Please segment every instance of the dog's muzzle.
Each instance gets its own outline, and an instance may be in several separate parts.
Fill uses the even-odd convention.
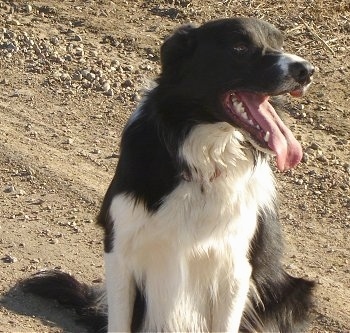
[[[305,85],[310,83],[315,70],[314,66],[307,61],[303,60],[305,61],[295,61],[290,63],[288,67],[288,71],[290,76],[298,83],[302,85]]]
[[[276,89],[277,94],[288,92],[295,97],[299,97],[303,95],[308,88],[312,81],[313,76],[315,69],[313,65],[306,60],[298,56],[291,54],[283,53],[278,56],[277,66],[278,66],[280,75],[278,75],[279,79],[279,83]]]

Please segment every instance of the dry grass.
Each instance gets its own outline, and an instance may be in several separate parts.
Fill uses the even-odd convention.
[[[341,57],[347,54],[350,48],[350,0],[306,0],[286,1],[264,0],[233,0],[213,1],[191,0],[183,1],[184,6],[179,6],[179,1],[171,0],[165,0],[156,2],[158,6],[173,6],[181,9],[181,15],[177,18],[181,21],[187,20],[190,21],[204,21],[220,17],[247,16],[254,16],[268,21],[274,24],[286,34],[286,40],[287,46],[293,45],[293,51],[297,51],[301,56],[304,53],[310,54],[317,58],[321,57]],[[299,38],[301,34],[304,38]],[[149,0],[148,3],[153,1]]]

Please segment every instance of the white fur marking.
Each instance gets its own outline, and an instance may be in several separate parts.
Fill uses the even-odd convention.
[[[184,159],[191,168],[191,181],[182,181],[163,201],[162,205],[156,213],[150,214],[142,204],[136,204],[132,198],[126,195],[119,195],[114,198],[110,207],[110,214],[114,223],[114,233],[113,252],[106,254],[107,286],[109,313],[109,332],[130,330],[130,311],[133,300],[132,286],[134,281],[145,290],[147,304],[146,319],[142,331],[185,331],[194,332],[217,331],[237,332],[246,303],[250,280],[251,268],[247,258],[250,242],[256,229],[258,211],[271,207],[275,196],[273,175],[267,163],[258,159],[255,164],[250,150],[242,146],[243,136],[239,131],[225,123],[196,126],[186,139],[180,152],[180,158]]]
[[[277,64],[283,72],[283,73],[285,76],[289,76],[289,68],[290,64],[298,62],[306,62],[306,60],[296,55],[287,53],[283,53],[280,57],[277,63]]]

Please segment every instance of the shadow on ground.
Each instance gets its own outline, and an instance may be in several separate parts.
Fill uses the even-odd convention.
[[[42,298],[25,293],[17,286],[10,289],[5,295],[0,298],[0,307],[2,307],[9,311],[8,321],[11,321],[11,312],[30,317],[39,319],[48,329],[52,328],[52,332],[75,333],[88,333],[87,329],[79,325],[74,311],[63,307],[56,302],[51,300],[46,300]],[[15,326],[13,332],[18,332]]]

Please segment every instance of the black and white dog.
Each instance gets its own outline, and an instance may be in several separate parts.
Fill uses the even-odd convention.
[[[148,92],[144,100],[126,125],[121,142],[121,153],[115,176],[105,196],[98,219],[105,232],[106,298],[67,274],[59,272],[42,272],[23,282],[26,289],[41,295],[56,298],[75,307],[83,315],[87,315],[95,331],[107,323],[106,317],[108,312],[108,332],[298,332],[302,330],[310,307],[313,282],[291,276],[284,271],[281,261],[282,251],[281,236],[276,205],[275,180],[269,164],[270,156],[275,155],[279,171],[287,170],[298,164],[302,156],[301,146],[270,104],[269,97],[287,93],[301,97],[311,82],[314,67],[303,58],[282,52],[283,39],[280,32],[268,23],[252,18],[236,18],[209,22],[197,28],[189,25],[180,28],[164,42],[161,48],[161,61],[162,69],[155,88]]]

